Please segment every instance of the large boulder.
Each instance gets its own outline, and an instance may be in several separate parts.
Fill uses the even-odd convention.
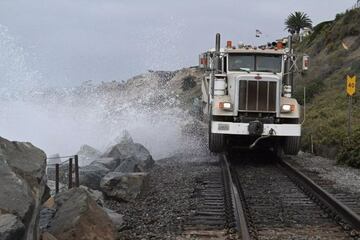
[[[0,239],[3,240],[19,240],[23,238],[25,231],[25,227],[24,225],[17,216],[10,214],[3,214],[1,215],[0,216]]]
[[[112,221],[118,231],[120,231],[124,228],[125,224],[124,217],[123,215],[116,212],[110,209],[106,208],[104,208],[105,211],[109,217]]]
[[[110,218],[103,208],[97,205],[86,189],[80,188],[74,188],[68,191],[58,194],[55,198],[56,208],[57,210],[53,218],[47,231],[58,240],[94,239],[111,240],[116,239],[117,235],[115,226]]]
[[[100,190],[100,182],[103,177],[110,171],[104,164],[98,162],[94,162],[90,164],[90,165],[82,167],[79,170],[79,180],[81,184],[88,187],[96,190]]]
[[[39,225],[41,232],[46,231],[47,227],[48,228],[51,221],[51,220],[55,214],[56,213],[56,209],[52,207],[43,207],[40,212],[40,215],[39,220],[40,218]]]
[[[140,193],[143,187],[144,182],[147,175],[147,173],[142,172],[132,173],[110,172],[102,179],[100,185],[101,189],[105,194],[106,196],[122,201],[133,201]]]
[[[97,190],[92,189],[82,185],[79,187],[82,188],[88,192],[88,193],[99,206],[104,206],[104,196],[102,192]]]
[[[90,146],[85,144],[80,147],[80,149],[77,154],[79,158],[79,166],[84,166],[88,165],[96,159],[100,157],[101,156],[101,152]]]
[[[9,239],[36,239],[39,235],[38,217],[42,200],[46,191],[45,177],[46,163],[46,156],[43,151],[35,147],[30,143],[11,142],[5,139],[0,137],[0,217],[1,221],[6,221],[7,226],[14,226],[21,229],[20,225],[23,224],[25,231],[15,231],[14,235],[9,235]],[[0,236],[5,235],[5,232],[0,232]],[[23,236],[19,237],[17,236],[22,233]],[[6,215],[8,213],[14,216]],[[15,221],[13,216],[17,217]]]
[[[126,131],[124,135],[120,140],[117,141],[118,143],[107,150],[103,156],[104,157],[109,157],[114,159],[118,161],[117,169],[115,168],[112,170],[123,172],[129,172],[144,171],[152,167],[155,163],[149,151],[142,145],[138,143],[135,143],[128,133]]]
[[[110,170],[111,171],[113,171],[120,163],[120,159],[111,157],[102,157],[93,161],[90,165],[95,165],[99,164],[104,166]]]
[[[119,143],[111,148],[106,152],[104,156],[107,157],[111,157],[115,159],[120,159],[120,164],[124,159],[134,158],[141,163],[141,166],[145,168],[150,168],[154,165],[154,161],[149,151],[142,145],[138,143]]]
[[[122,173],[131,172],[140,172],[145,171],[145,169],[142,165],[141,163],[137,158],[133,157],[128,157],[130,158],[123,159],[120,165],[115,169],[114,168],[114,172],[124,172]]]

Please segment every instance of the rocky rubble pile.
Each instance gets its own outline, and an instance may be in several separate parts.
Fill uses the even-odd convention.
[[[104,207],[104,199],[111,199],[120,202],[130,202],[135,200],[141,192],[147,176],[147,171],[151,169],[155,163],[150,153],[143,145],[134,142],[129,134],[126,131],[120,139],[103,154],[99,154],[99,152],[88,146],[82,148],[83,155],[78,156],[88,159],[96,159],[86,166],[80,167],[80,188],[74,188],[68,191],[64,191],[51,198],[45,203],[41,213],[41,228],[44,236],[50,239],[64,240],[87,239],[116,239],[119,231],[125,226],[123,215]]]
[[[118,231],[124,227],[123,215],[104,207],[104,199],[112,199],[121,202],[130,202],[135,200],[141,192],[149,171],[155,163],[149,151],[142,145],[133,141],[129,134],[125,133],[120,139],[103,154],[88,146],[82,148],[83,157],[95,160],[88,165],[80,168],[80,182],[83,186],[63,191],[51,197],[46,182],[46,156],[44,152],[29,143],[11,142],[0,137],[0,240],[46,239],[56,240],[97,239],[112,240],[118,238]]]
[[[128,201],[136,197],[140,193],[142,185],[147,174],[145,171],[149,170],[154,164],[154,160],[149,152],[143,145],[134,142],[130,135],[126,131],[123,137],[119,139],[118,143],[111,147],[100,157],[87,166],[80,168],[80,182],[81,184],[93,189],[102,191],[108,197],[115,198],[120,201]]]

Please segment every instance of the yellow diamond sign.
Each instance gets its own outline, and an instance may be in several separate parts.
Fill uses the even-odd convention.
[[[346,87],[347,93],[349,96],[353,96],[355,94],[356,90],[356,76],[351,76],[347,75],[347,89]]]

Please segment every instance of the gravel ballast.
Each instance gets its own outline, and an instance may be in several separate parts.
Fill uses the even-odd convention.
[[[134,202],[119,202],[112,200],[106,200],[105,206],[124,215],[125,225],[120,234],[120,239],[174,239],[182,233],[186,221],[196,209],[199,203],[194,192],[195,189],[201,187],[198,180],[204,176],[215,167],[210,164],[217,161],[216,157],[205,154],[199,155],[181,155],[156,161],[156,165],[150,170],[142,192]]]
[[[323,179],[333,182],[334,187],[347,191],[356,193],[360,193],[360,169],[356,169],[349,167],[340,165],[336,165],[336,162],[337,161],[307,153],[300,152],[298,156],[291,156],[289,162],[296,166],[306,169],[312,172],[316,173]]]

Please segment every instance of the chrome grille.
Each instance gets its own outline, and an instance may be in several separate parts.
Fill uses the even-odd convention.
[[[260,112],[276,112],[276,106],[277,86],[277,82],[273,81],[264,81],[244,80],[240,80],[239,99],[239,111]]]

